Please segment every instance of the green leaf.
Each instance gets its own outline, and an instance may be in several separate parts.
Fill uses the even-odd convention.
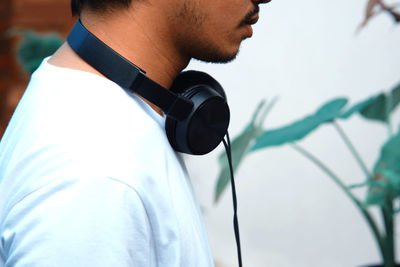
[[[385,205],[386,199],[394,200],[396,198],[400,197],[400,132],[387,141],[382,148],[380,157],[376,163],[374,169],[374,177],[369,181],[370,185],[366,201],[366,204],[371,205]]]
[[[392,201],[400,196],[400,174],[396,173],[386,169],[383,173],[379,174],[374,177],[374,180],[370,181],[370,187],[368,191],[366,202],[367,205],[374,205],[385,206],[387,202],[385,201],[388,199]]]
[[[374,167],[374,173],[381,173],[386,170],[389,170],[394,172],[400,174],[400,133],[397,133],[397,134],[390,138],[384,145],[381,150],[381,154],[380,157]]]
[[[302,139],[304,137],[319,126],[320,122],[313,115],[312,117],[308,117],[284,127],[272,130],[265,131],[259,138],[257,138],[256,142],[251,149],[251,151],[255,151],[264,148],[272,146],[277,146]]]
[[[347,119],[354,114],[354,113],[359,112],[363,109],[368,106],[375,101],[376,97],[377,96],[373,96],[359,103],[358,103],[343,113],[339,118],[343,119]]]
[[[391,104],[389,109],[392,113],[394,111],[399,104],[400,102],[400,82],[398,85],[394,87],[391,91]]]
[[[367,205],[375,205],[384,206],[385,204],[385,197],[387,193],[387,189],[386,182],[384,181],[374,181],[370,183],[370,187],[368,191],[367,197],[365,203]]]
[[[261,124],[256,124],[255,122],[265,103],[264,99],[259,104],[254,112],[251,120],[242,133],[231,141],[231,149],[233,170],[236,171],[238,167],[242,161],[245,155],[248,151],[250,145],[253,141],[260,133],[262,131]],[[218,201],[223,191],[224,191],[230,180],[230,173],[227,156],[224,151],[219,157],[219,162],[221,169],[221,171],[218,177],[217,182],[215,187],[214,200],[215,204]]]
[[[364,118],[372,120],[376,120],[382,122],[386,122],[391,114],[396,108],[400,102],[400,84],[396,85],[388,94],[382,93],[375,97],[375,100],[368,105],[361,109],[360,113]]]
[[[251,120],[242,132],[236,137],[232,140],[231,141],[231,147],[232,153],[233,153],[239,150],[240,152],[241,147],[246,143],[245,139],[250,137],[251,136],[250,132],[253,132],[258,125],[256,125],[256,121],[262,109],[266,102],[264,98],[260,102],[253,113]],[[228,166],[227,163],[227,156],[225,152],[224,152],[219,155],[219,164],[223,166]],[[234,157],[233,154],[232,157]]]
[[[321,122],[321,123],[329,121],[334,119],[339,116],[343,107],[347,104],[348,100],[345,98],[337,98],[333,100],[328,102],[318,109],[315,115]]]
[[[300,120],[296,121],[291,124],[277,129],[271,130],[266,131],[258,137],[254,145],[252,146],[251,151],[253,151],[264,148],[272,146],[276,146],[300,140],[324,123],[329,122],[339,116],[342,109],[347,103],[347,99],[343,98],[337,98],[325,104],[318,109],[315,113],[304,118]]]
[[[380,93],[375,99],[376,100],[372,102],[367,106],[362,109],[361,109],[360,113],[364,118],[378,121],[385,122],[387,118],[386,113],[387,115],[386,108],[386,97],[384,93]]]
[[[19,61],[22,65],[24,71],[30,74],[34,72],[40,64],[44,58],[51,55],[61,46],[63,42],[60,36],[53,34],[42,36],[37,34],[32,31],[23,31],[22,34],[23,39],[19,46],[17,50],[17,57]]]

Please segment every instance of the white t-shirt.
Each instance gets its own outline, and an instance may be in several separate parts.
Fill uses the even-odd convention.
[[[12,118],[0,145],[0,266],[17,267],[53,266],[62,267],[116,266],[120,267],[175,266],[214,266],[201,213],[182,159],[170,146],[164,130],[164,119],[137,97],[126,93],[123,89],[111,81],[91,73],[53,66],[46,59],[32,76],[30,83]]]

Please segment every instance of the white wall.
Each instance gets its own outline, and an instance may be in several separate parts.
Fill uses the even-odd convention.
[[[230,127],[231,136],[237,135],[248,121],[257,103],[263,98],[270,99],[274,96],[279,96],[279,100],[267,119],[264,127],[269,128],[283,125],[312,112],[323,103],[337,96],[346,96],[354,103],[400,82],[400,25],[396,26],[388,15],[380,15],[374,19],[357,36],[355,32],[362,19],[367,1],[329,0],[273,0],[270,4],[262,6],[260,22],[254,27],[255,33],[252,39],[246,40],[236,61],[226,65],[217,65],[194,62],[188,68],[207,71],[218,79],[227,91],[232,117]],[[247,158],[236,175],[244,266],[299,267],[347,267],[379,262],[380,257],[369,228],[354,205],[330,179],[310,162],[288,146],[284,146],[254,153]],[[232,207],[230,191],[226,191],[217,206],[212,203],[213,191],[219,169],[216,159],[223,146],[204,157],[187,157],[187,164],[202,206],[215,259],[229,266],[236,266],[236,251],[232,226]],[[348,183],[363,182],[364,175],[331,125],[316,130],[300,144],[317,155]],[[372,167],[379,154],[379,149],[387,136],[386,127],[377,123],[368,122],[357,116],[341,124],[354,143],[368,166]],[[396,130],[400,121],[400,113],[396,112]],[[400,224],[398,220],[397,236],[400,240]],[[398,255],[400,259],[400,243],[398,242]],[[362,189],[359,197],[365,197]]]

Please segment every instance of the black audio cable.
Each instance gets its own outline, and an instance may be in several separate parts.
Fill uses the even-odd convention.
[[[235,236],[237,248],[238,259],[239,267],[242,267],[242,263],[241,250],[240,242],[239,227],[237,213],[237,201],[235,185],[233,170],[232,163],[231,146],[228,132],[226,136],[227,137],[227,141],[226,142],[223,138],[223,143],[225,147],[226,152],[229,164],[231,180],[232,197],[233,203],[233,211],[234,209],[233,221]]]

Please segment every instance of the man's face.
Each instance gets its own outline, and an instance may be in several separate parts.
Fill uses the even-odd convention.
[[[250,24],[255,22],[258,17],[258,6],[251,0],[174,0],[177,4],[173,10],[171,19],[174,21],[176,47],[186,56],[208,62],[227,62],[233,60],[238,53],[241,42],[245,39],[251,37],[252,31]]]

